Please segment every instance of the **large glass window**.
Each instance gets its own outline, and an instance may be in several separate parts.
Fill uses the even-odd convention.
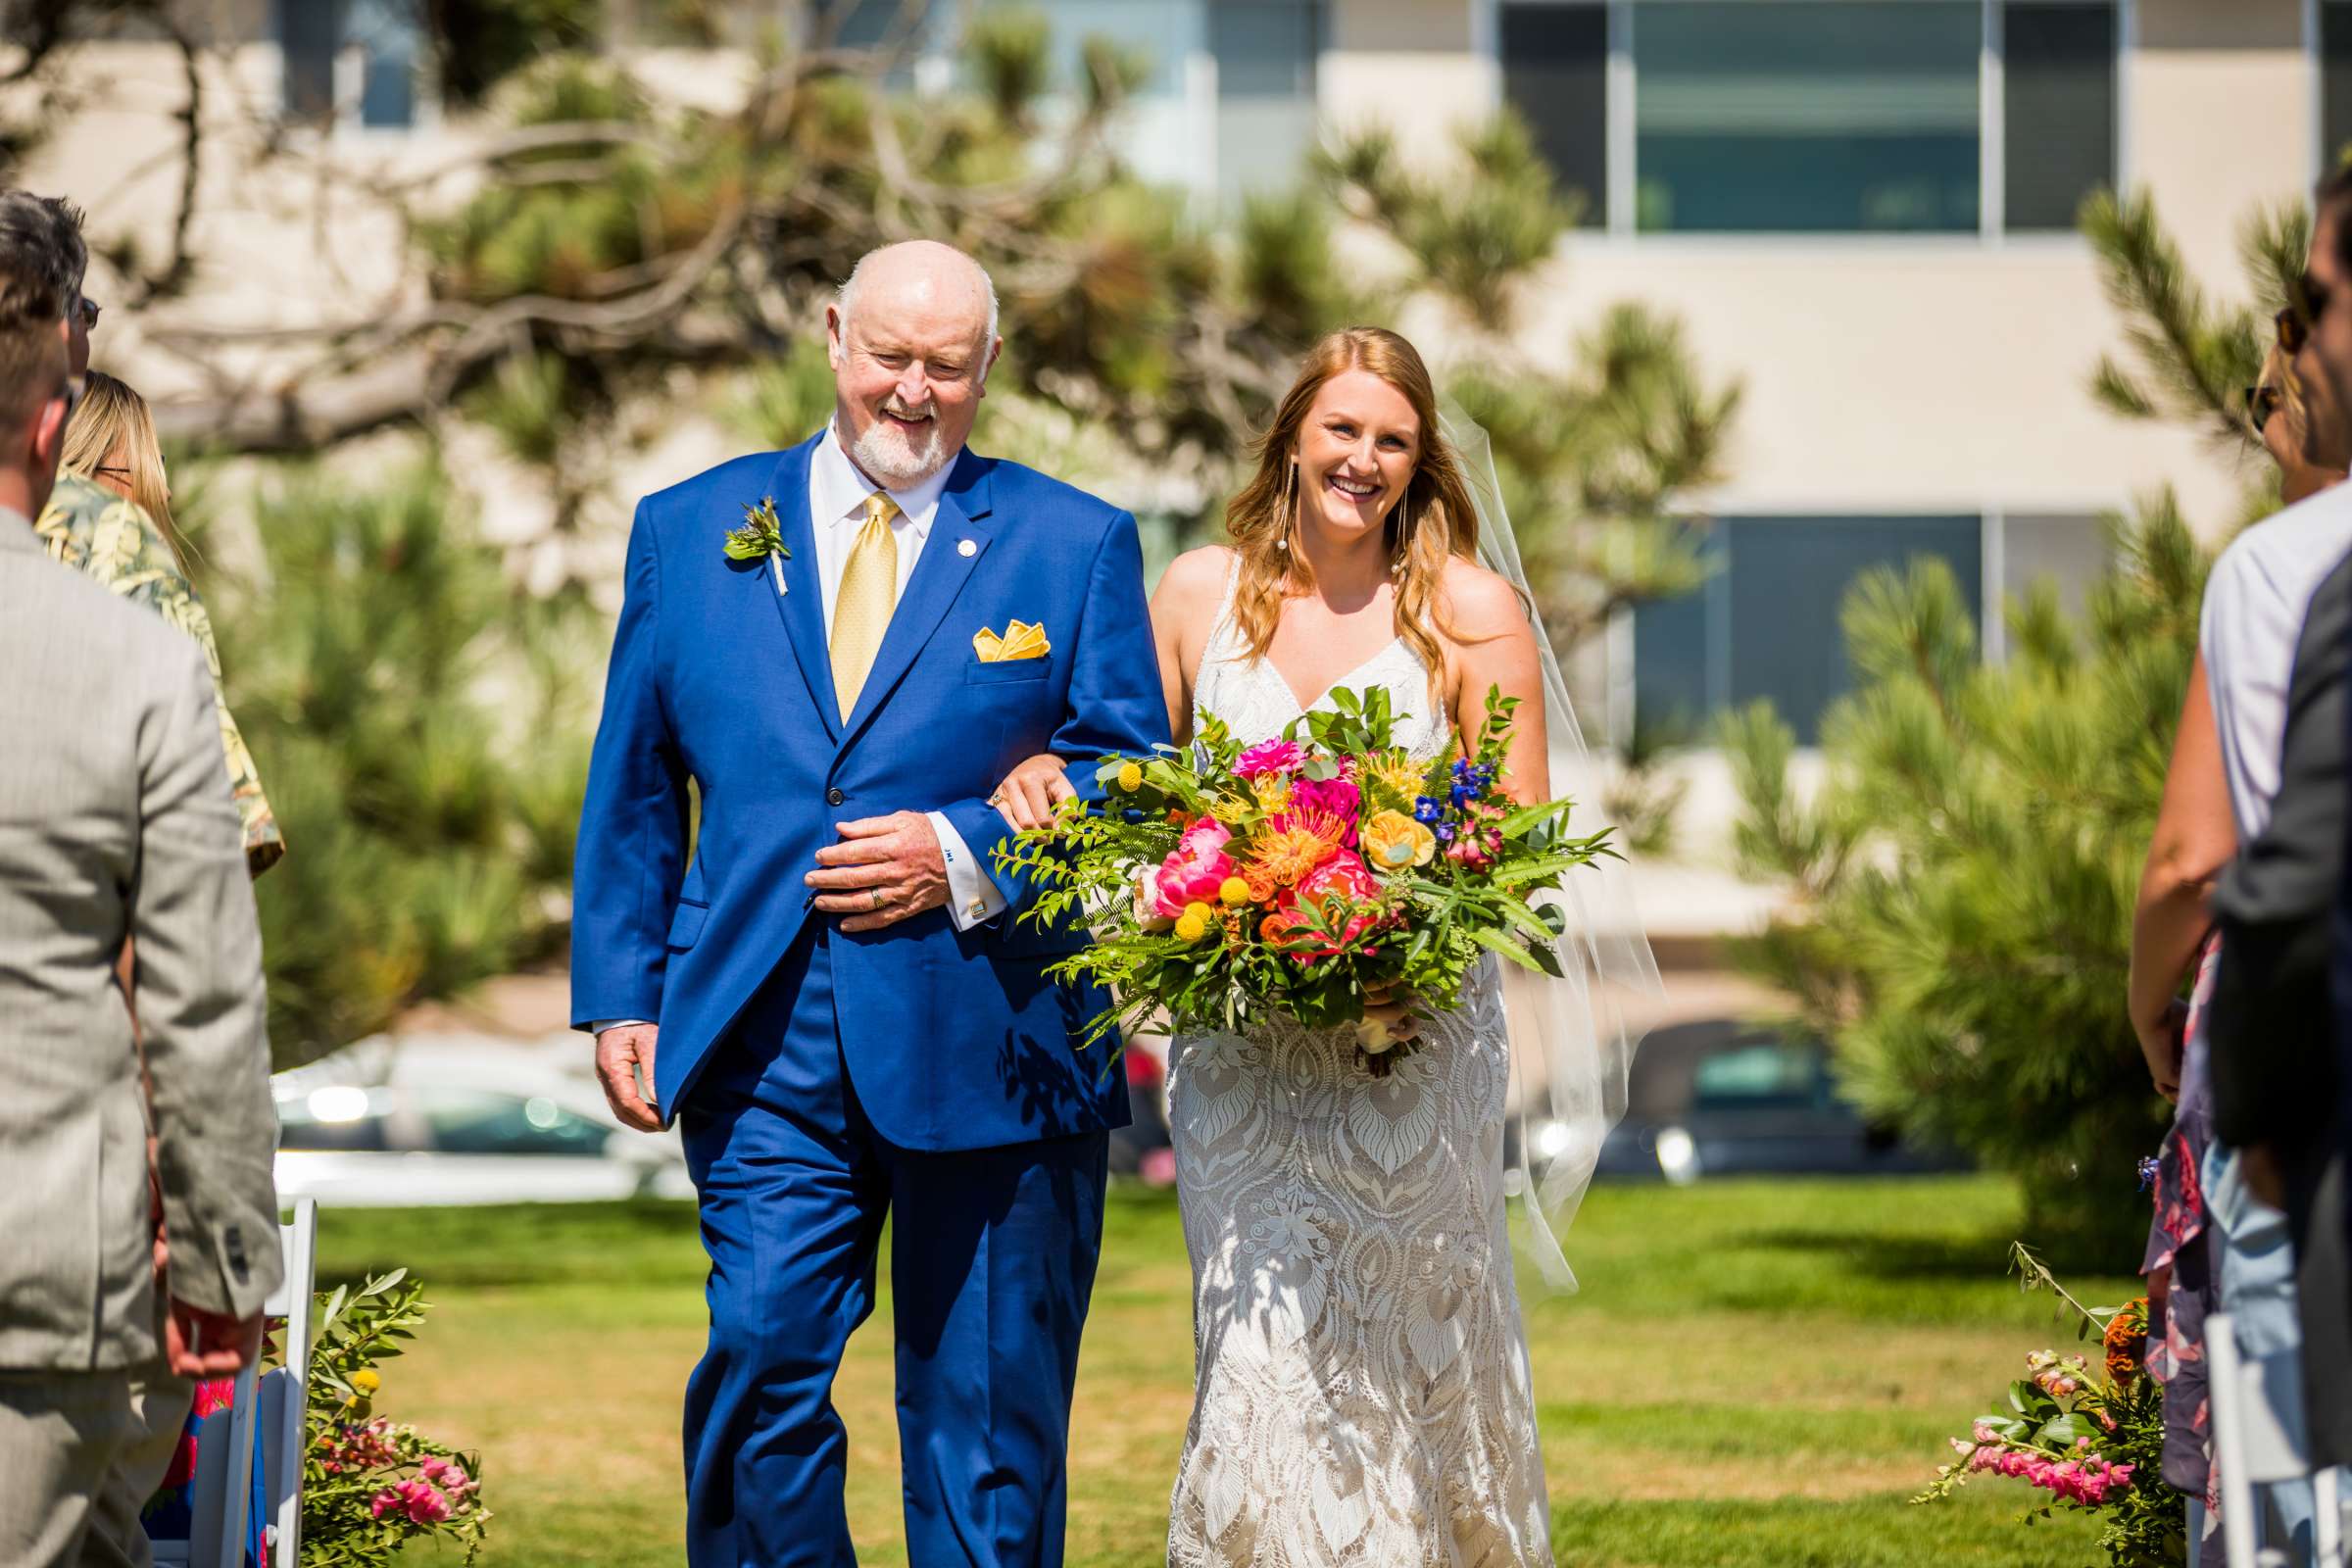
[[[1498,0],[1495,41],[1504,99],[1528,120],[1562,185],[1587,194],[1589,223],[1615,207],[1615,224],[1661,232],[1938,233],[2070,231],[2082,198],[2116,178],[2119,0]],[[2325,0],[2324,28],[2352,50],[2352,0]],[[2352,69],[2332,96],[2341,136],[2352,137]],[[2000,134],[1986,147],[1988,87]],[[1611,83],[1621,82],[1631,102],[1611,106]]]
[[[1498,42],[1505,99],[1526,119],[1563,192],[1575,192],[1582,200],[1581,224],[1595,227],[1605,221],[1607,152],[1606,73],[1608,54],[1608,12],[1604,6],[1588,4],[1507,3],[1500,9]]]
[[[2004,226],[2011,231],[2071,231],[2083,197],[2113,179],[2116,151],[2116,15],[2110,6],[2035,1],[2002,6],[2002,47],[2004,97]]]
[[[297,120],[315,121],[329,118],[335,110],[334,66],[341,39],[341,5],[311,0],[276,0],[276,24],[283,61],[282,102],[286,115]]]
[[[1642,607],[1634,619],[1637,721],[1689,729],[1721,711],[1768,698],[1805,743],[1816,740],[1823,710],[1851,687],[1853,677],[1839,622],[1839,608],[1854,581],[1872,566],[1900,565],[1917,556],[1939,557],[1951,566],[1972,609],[1983,602],[1983,554],[1978,516],[1893,516],[1745,517],[1718,519],[1708,533],[1707,550],[1717,568],[1702,591],[1686,599]]]
[[[1297,183],[1316,130],[1316,60],[1322,41],[1322,8],[1318,0],[1209,0],[1207,40],[1217,71],[1217,153],[1220,188],[1229,196],[1264,189],[1285,189]]]
[[[1979,224],[1981,7],[1972,0],[1693,0],[1636,9],[1637,221],[1642,230],[1810,231],[1973,231]]]
[[[2086,589],[2108,565],[2110,550],[2099,519],[2083,514],[2013,514],[1989,516],[1753,516],[1719,519],[1702,544],[1715,571],[1699,593],[1641,607],[1634,615],[1636,723],[1690,732],[1723,710],[1767,698],[1806,744],[1816,741],[1823,711],[1853,685],[1839,615],[1856,578],[1875,565],[1901,566],[1924,555],[1948,564],[1982,627],[1981,646],[1995,660],[2004,655],[2003,604],[2041,582],[2055,583],[2065,612],[2080,614]],[[1987,604],[1985,573],[1997,571],[1992,603]]]
[[[2319,10],[2319,50],[2322,79],[2321,113],[2323,141],[2322,156],[2323,172],[2333,169],[2352,145],[2352,0],[2322,0]]]
[[[297,120],[329,121],[350,112],[358,124],[371,128],[398,128],[416,124],[419,113],[418,79],[424,53],[418,0],[276,0],[275,24],[283,65],[281,100],[286,115]],[[354,79],[340,76],[346,65],[357,69]]]

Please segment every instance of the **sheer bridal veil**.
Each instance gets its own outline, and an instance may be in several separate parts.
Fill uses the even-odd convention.
[[[1620,1010],[1629,996],[1657,996],[1662,983],[1632,900],[1628,868],[1622,860],[1603,858],[1569,872],[1557,900],[1568,915],[1564,933],[1554,944],[1563,979],[1533,973],[1510,961],[1499,964],[1513,1069],[1505,1147],[1515,1164],[1506,1174],[1506,1190],[1524,1198],[1529,1247],[1549,1284],[1571,1292],[1578,1286],[1560,1244],[1594,1173],[1603,1140],[1625,1112],[1630,1066],[1638,1040]],[[1502,496],[1487,431],[1450,403],[1441,410],[1440,433],[1456,457],[1478,512],[1478,561],[1510,581],[1528,605],[1535,605]],[[1544,686],[1553,796],[1573,793],[1566,779],[1591,788],[1596,776],[1548,637],[1538,616],[1534,628]],[[1606,824],[1596,806],[1579,798],[1567,830],[1582,837]]]

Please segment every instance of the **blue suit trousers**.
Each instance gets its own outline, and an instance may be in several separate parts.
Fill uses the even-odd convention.
[[[830,1391],[847,1339],[871,1310],[884,1219],[891,1221],[898,1399],[908,1560],[925,1568],[1052,1568],[1062,1561],[1069,1404],[1102,1235],[1106,1136],[1100,1132],[969,1152],[918,1152],[890,1146],[865,1118],[844,1060],[825,931],[806,930],[715,1051],[680,1120],[710,1262],[710,1344],[687,1388],[684,1428],[690,1568],[855,1568],[843,1495],[848,1439]]]

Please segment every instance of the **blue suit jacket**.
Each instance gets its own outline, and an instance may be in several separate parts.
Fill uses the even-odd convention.
[[[988,925],[959,933],[942,908],[864,934],[829,933],[841,1048],[866,1115],[889,1142],[918,1152],[985,1148],[1126,1124],[1126,1089],[1106,1045],[1080,1052],[1072,1036],[1105,1002],[1100,992],[1046,981],[1043,966],[1083,943],[1081,934],[1014,924],[1029,890],[990,858],[1009,832],[984,798],[1019,759],[1048,749],[1071,760],[1145,750],[1168,738],[1132,515],[1020,466],[962,453],[853,714],[838,716],[808,500],[808,466],[818,435],[797,449],[735,460],[640,502],[627,552],[626,584],[575,856],[571,1007],[575,1026],[621,1016],[659,1020],[655,1090],[662,1114],[674,1117],[713,1050],[815,912],[804,878],[840,821],[903,810],[943,810],[1011,904]],[[769,562],[728,562],[722,541],[761,498],[772,498],[788,550],[781,595]],[[1053,647],[1047,659],[982,663],[972,637],[1015,618],[1043,624]],[[690,838],[688,780],[699,789],[700,819]]]

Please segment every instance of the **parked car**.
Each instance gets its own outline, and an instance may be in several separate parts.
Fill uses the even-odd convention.
[[[1636,1055],[1627,1116],[1603,1144],[1596,1172],[1601,1177],[1661,1179],[1682,1185],[1709,1177],[1757,1174],[1886,1174],[1961,1169],[1966,1162],[1949,1151],[1920,1147],[1867,1121],[1837,1090],[1827,1044],[1819,1040],[1721,1019],[1654,1031]]]
[[[591,1076],[563,1066],[563,1054],[492,1041],[431,1038],[371,1041],[272,1080],[282,1133],[274,1171],[282,1200],[309,1197],[333,1206],[411,1206],[694,1197],[677,1133],[648,1135],[621,1128]]]

